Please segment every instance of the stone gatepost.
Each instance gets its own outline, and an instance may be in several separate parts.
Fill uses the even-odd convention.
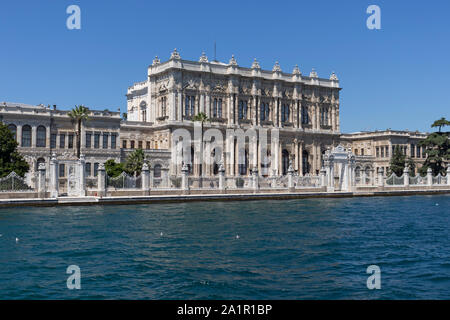
[[[449,185],[450,187],[450,163],[447,167],[446,173],[447,181],[447,185]]]
[[[380,167],[379,167],[377,171],[378,177],[378,185],[379,187],[383,187],[384,185],[384,168]]]
[[[38,182],[37,187],[38,197],[41,198],[45,198],[46,194],[46,172],[45,163],[40,163],[38,169]]]
[[[142,176],[141,187],[144,194],[144,195],[148,195],[150,191],[150,176],[149,167],[147,163],[144,163],[142,167],[141,178]]]
[[[334,157],[332,154],[328,156],[328,163],[327,161],[328,168],[326,180],[327,180],[327,192],[334,192],[335,187],[334,174]]]
[[[405,165],[404,171],[403,172],[404,182],[404,186],[407,187],[409,186],[409,169],[408,165]]]
[[[98,195],[100,198],[106,196],[106,174],[105,167],[103,163],[100,163],[98,169]]]
[[[258,170],[257,166],[255,166],[252,171],[252,177],[253,187],[254,191],[260,190],[259,189],[259,179]]]
[[[80,178],[79,185],[79,196],[86,196],[86,181],[85,176],[86,178],[85,161],[85,157],[82,153],[78,162],[79,180]]]
[[[321,187],[327,187],[327,177],[326,173],[328,172],[326,170],[323,166],[320,171],[320,179]]]
[[[218,170],[219,174],[219,190],[221,190],[223,192],[225,189],[225,169],[222,163],[221,163]]]
[[[292,163],[290,163],[288,170],[288,191],[290,192],[294,192],[295,190],[294,180],[293,178],[294,174],[294,170],[292,166]]]
[[[182,184],[181,189],[182,187],[182,193],[185,194],[189,194],[189,181],[188,174],[189,170],[185,163],[184,165],[183,163],[182,170]]]
[[[433,169],[429,168],[427,170],[427,186],[432,186],[433,182],[433,179],[432,170]]]
[[[57,198],[59,194],[58,193],[59,187],[58,172],[58,161],[56,158],[56,156],[54,152],[50,160],[50,175],[49,173],[50,184],[49,189],[51,198]]]

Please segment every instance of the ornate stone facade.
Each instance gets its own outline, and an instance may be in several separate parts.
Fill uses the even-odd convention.
[[[162,63],[157,57],[148,69],[148,80],[137,83],[128,89],[127,100],[128,120],[142,123],[130,131],[122,130],[121,138],[124,147],[136,142],[136,130],[140,131],[140,139],[150,142],[151,146],[178,150],[172,144],[172,132],[177,129],[184,128],[192,132],[194,127],[193,116],[204,112],[210,120],[204,124],[205,129],[212,128],[220,130],[225,135],[226,129],[278,129],[280,133],[279,143],[273,145],[267,150],[268,154],[276,151],[275,163],[262,163],[261,158],[248,159],[248,148],[259,148],[258,142],[246,144],[245,165],[239,167],[236,141],[227,141],[222,158],[224,162],[231,157],[235,165],[225,164],[226,176],[249,175],[251,170],[256,167],[264,175],[286,175],[290,161],[299,175],[309,174],[318,174],[322,164],[322,156],[327,149],[338,145],[340,133],[339,122],[339,80],[334,73],[327,79],[319,78],[314,70],[307,76],[303,76],[297,65],[291,73],[284,73],[277,61],[272,71],[262,70],[256,59],[250,68],[240,67],[234,55],[228,63],[210,62],[203,52],[198,62],[183,60],[175,49],[169,60]],[[217,164],[209,168],[205,163],[193,168],[193,175],[217,175]],[[171,168],[172,174],[181,174],[181,164]]]

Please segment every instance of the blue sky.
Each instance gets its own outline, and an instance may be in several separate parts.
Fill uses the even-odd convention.
[[[0,100],[36,104],[57,104],[59,108],[68,109],[77,104],[84,104],[92,108],[126,111],[126,89],[134,82],[145,80],[148,66],[156,55],[166,61],[176,46],[183,59],[197,60],[203,49],[211,60],[216,40],[218,59],[227,63],[233,53],[239,64],[248,68],[256,56],[263,69],[271,69],[275,61],[279,61],[283,71],[291,72],[296,63],[307,76],[313,67],[321,77],[329,77],[332,71],[336,72],[341,82],[341,131],[380,130],[388,128],[428,131],[431,123],[442,116],[450,118],[450,54],[450,1],[382,1],[378,0],[312,1],[233,1],[159,1],[129,0],[125,1],[76,0],[2,1],[0,5]],[[67,30],[66,25],[66,7],[75,3],[81,7],[81,30]],[[371,3],[381,7],[381,30],[369,30],[366,26],[366,9]]]

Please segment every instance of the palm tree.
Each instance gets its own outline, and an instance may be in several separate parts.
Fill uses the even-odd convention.
[[[201,159],[203,159],[203,140],[204,126],[204,122],[209,121],[211,121],[210,120],[207,115],[203,112],[201,112],[194,116],[192,120],[195,122],[201,122],[201,142],[200,147]],[[202,173],[202,164],[200,164],[199,170],[199,174],[201,177]]]
[[[82,105],[78,105],[80,106],[75,106],[68,114],[69,116],[72,120],[73,121],[77,123],[77,156],[78,160],[80,158],[81,150],[81,132],[82,122],[88,120],[89,118],[89,114],[90,112],[88,108]]]
[[[440,120],[436,120],[431,126],[432,128],[437,127],[439,128],[439,133],[441,133],[441,128],[446,126],[450,126],[450,121],[446,120],[443,116]]]
[[[137,149],[130,154],[129,154],[126,160],[125,167],[125,171],[130,175],[139,176],[142,170],[143,165],[145,161],[145,155],[143,150],[141,149]]]

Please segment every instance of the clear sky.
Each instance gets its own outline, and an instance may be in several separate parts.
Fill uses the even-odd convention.
[[[364,130],[403,129],[427,131],[434,120],[444,116],[450,119],[450,1],[361,0],[271,1],[230,0],[226,1],[148,1],[55,0],[23,1],[1,0],[0,8],[0,101],[57,105],[62,109],[68,109],[77,104],[83,104],[91,108],[126,111],[126,90],[129,85],[146,79],[147,68],[156,54],[164,61],[168,59],[172,50],[177,47],[183,59],[198,60],[203,49],[211,60],[214,54],[214,41],[217,41],[217,58],[227,63],[233,53],[241,66],[250,67],[254,57],[258,59],[263,69],[271,69],[277,59],[283,71],[291,72],[296,63],[306,76],[314,67],[320,76],[328,78],[334,70],[341,81],[341,132],[350,132]],[[370,30],[366,27],[367,7],[373,3],[381,8],[381,30]],[[66,9],[71,3],[81,7],[81,30],[68,30]]]

